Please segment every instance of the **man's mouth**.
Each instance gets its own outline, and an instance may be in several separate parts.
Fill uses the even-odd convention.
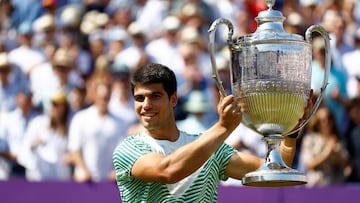
[[[142,116],[144,119],[149,119],[153,118],[156,114],[154,113],[143,113]]]

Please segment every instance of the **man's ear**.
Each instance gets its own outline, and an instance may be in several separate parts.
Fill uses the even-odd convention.
[[[178,100],[177,93],[175,92],[170,98],[170,103],[171,103],[173,108],[175,108],[176,104],[177,106]]]

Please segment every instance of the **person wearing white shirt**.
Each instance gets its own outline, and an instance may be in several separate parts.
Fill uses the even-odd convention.
[[[70,124],[69,139],[68,149],[70,153],[70,157],[75,167],[74,176],[76,182],[96,181],[115,181],[115,175],[112,162],[112,153],[116,146],[122,139],[126,137],[126,123],[109,111],[108,104],[110,99],[111,91],[110,85],[104,81],[94,81],[94,92],[93,105],[74,114],[73,118]]]
[[[109,109],[113,114],[122,119],[126,122],[129,127],[134,124],[138,122],[134,109],[133,98],[131,94],[130,81],[130,69],[125,65],[113,63],[111,73],[113,81],[112,84],[112,90],[111,97],[109,103]],[[124,131],[128,131],[125,128]]]
[[[32,42],[33,36],[32,23],[24,23],[19,26],[17,38],[19,44],[20,45],[9,52],[9,59],[11,63],[16,65],[19,66],[22,71],[27,75],[29,75],[33,68],[40,64],[46,60],[45,55],[39,50],[34,48]]]
[[[24,143],[18,155],[18,162],[26,168],[25,174],[28,181],[42,181],[46,180],[67,181],[71,180],[71,168],[67,161],[67,152],[69,112],[69,106],[63,89],[55,92],[51,99],[52,104],[50,114],[43,114],[38,116],[31,121],[27,130],[26,131]]]
[[[6,148],[0,149],[0,160],[1,158],[0,170],[2,174],[7,174],[2,178],[6,179],[14,177],[24,177],[24,168],[20,166],[17,162],[17,157],[20,150],[23,144],[25,137],[25,132],[29,123],[36,117],[39,113],[34,110],[31,100],[31,92],[27,89],[24,88],[23,90],[17,93],[15,99],[16,99],[17,107],[16,109],[10,112],[4,117],[0,121],[0,138]]]
[[[39,65],[31,72],[30,77],[31,88],[34,95],[34,104],[42,109],[46,112],[48,112],[50,108],[51,104],[50,99],[53,94],[59,89],[63,89],[68,97],[73,88],[79,84],[76,83],[81,83],[78,74],[75,70],[75,62],[67,50],[61,48],[54,50],[54,56],[47,61]]]
[[[162,36],[156,39],[151,41],[147,44],[145,48],[145,52],[149,57],[151,62],[165,64],[171,67],[173,71],[177,74],[181,73],[183,65],[183,60],[179,52],[179,45],[178,32],[181,28],[181,22],[177,17],[173,16],[169,16],[164,19],[163,24],[164,32]]]
[[[16,103],[15,96],[22,88],[27,86],[27,81],[24,75],[20,69],[10,63],[8,55],[6,52],[2,52],[1,54],[0,52],[0,117],[8,113],[16,108]]]

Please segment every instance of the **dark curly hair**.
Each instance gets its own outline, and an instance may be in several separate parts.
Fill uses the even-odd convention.
[[[132,74],[131,81],[131,88],[133,95],[134,93],[134,89],[136,85],[149,84],[157,83],[161,83],[169,98],[172,95],[177,91],[177,82],[175,74],[170,68],[161,64],[154,63],[150,63],[143,66],[137,70]]]

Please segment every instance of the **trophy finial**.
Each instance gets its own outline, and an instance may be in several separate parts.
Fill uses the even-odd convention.
[[[275,0],[265,0],[266,5],[271,9],[272,9],[272,8],[275,4]]]

